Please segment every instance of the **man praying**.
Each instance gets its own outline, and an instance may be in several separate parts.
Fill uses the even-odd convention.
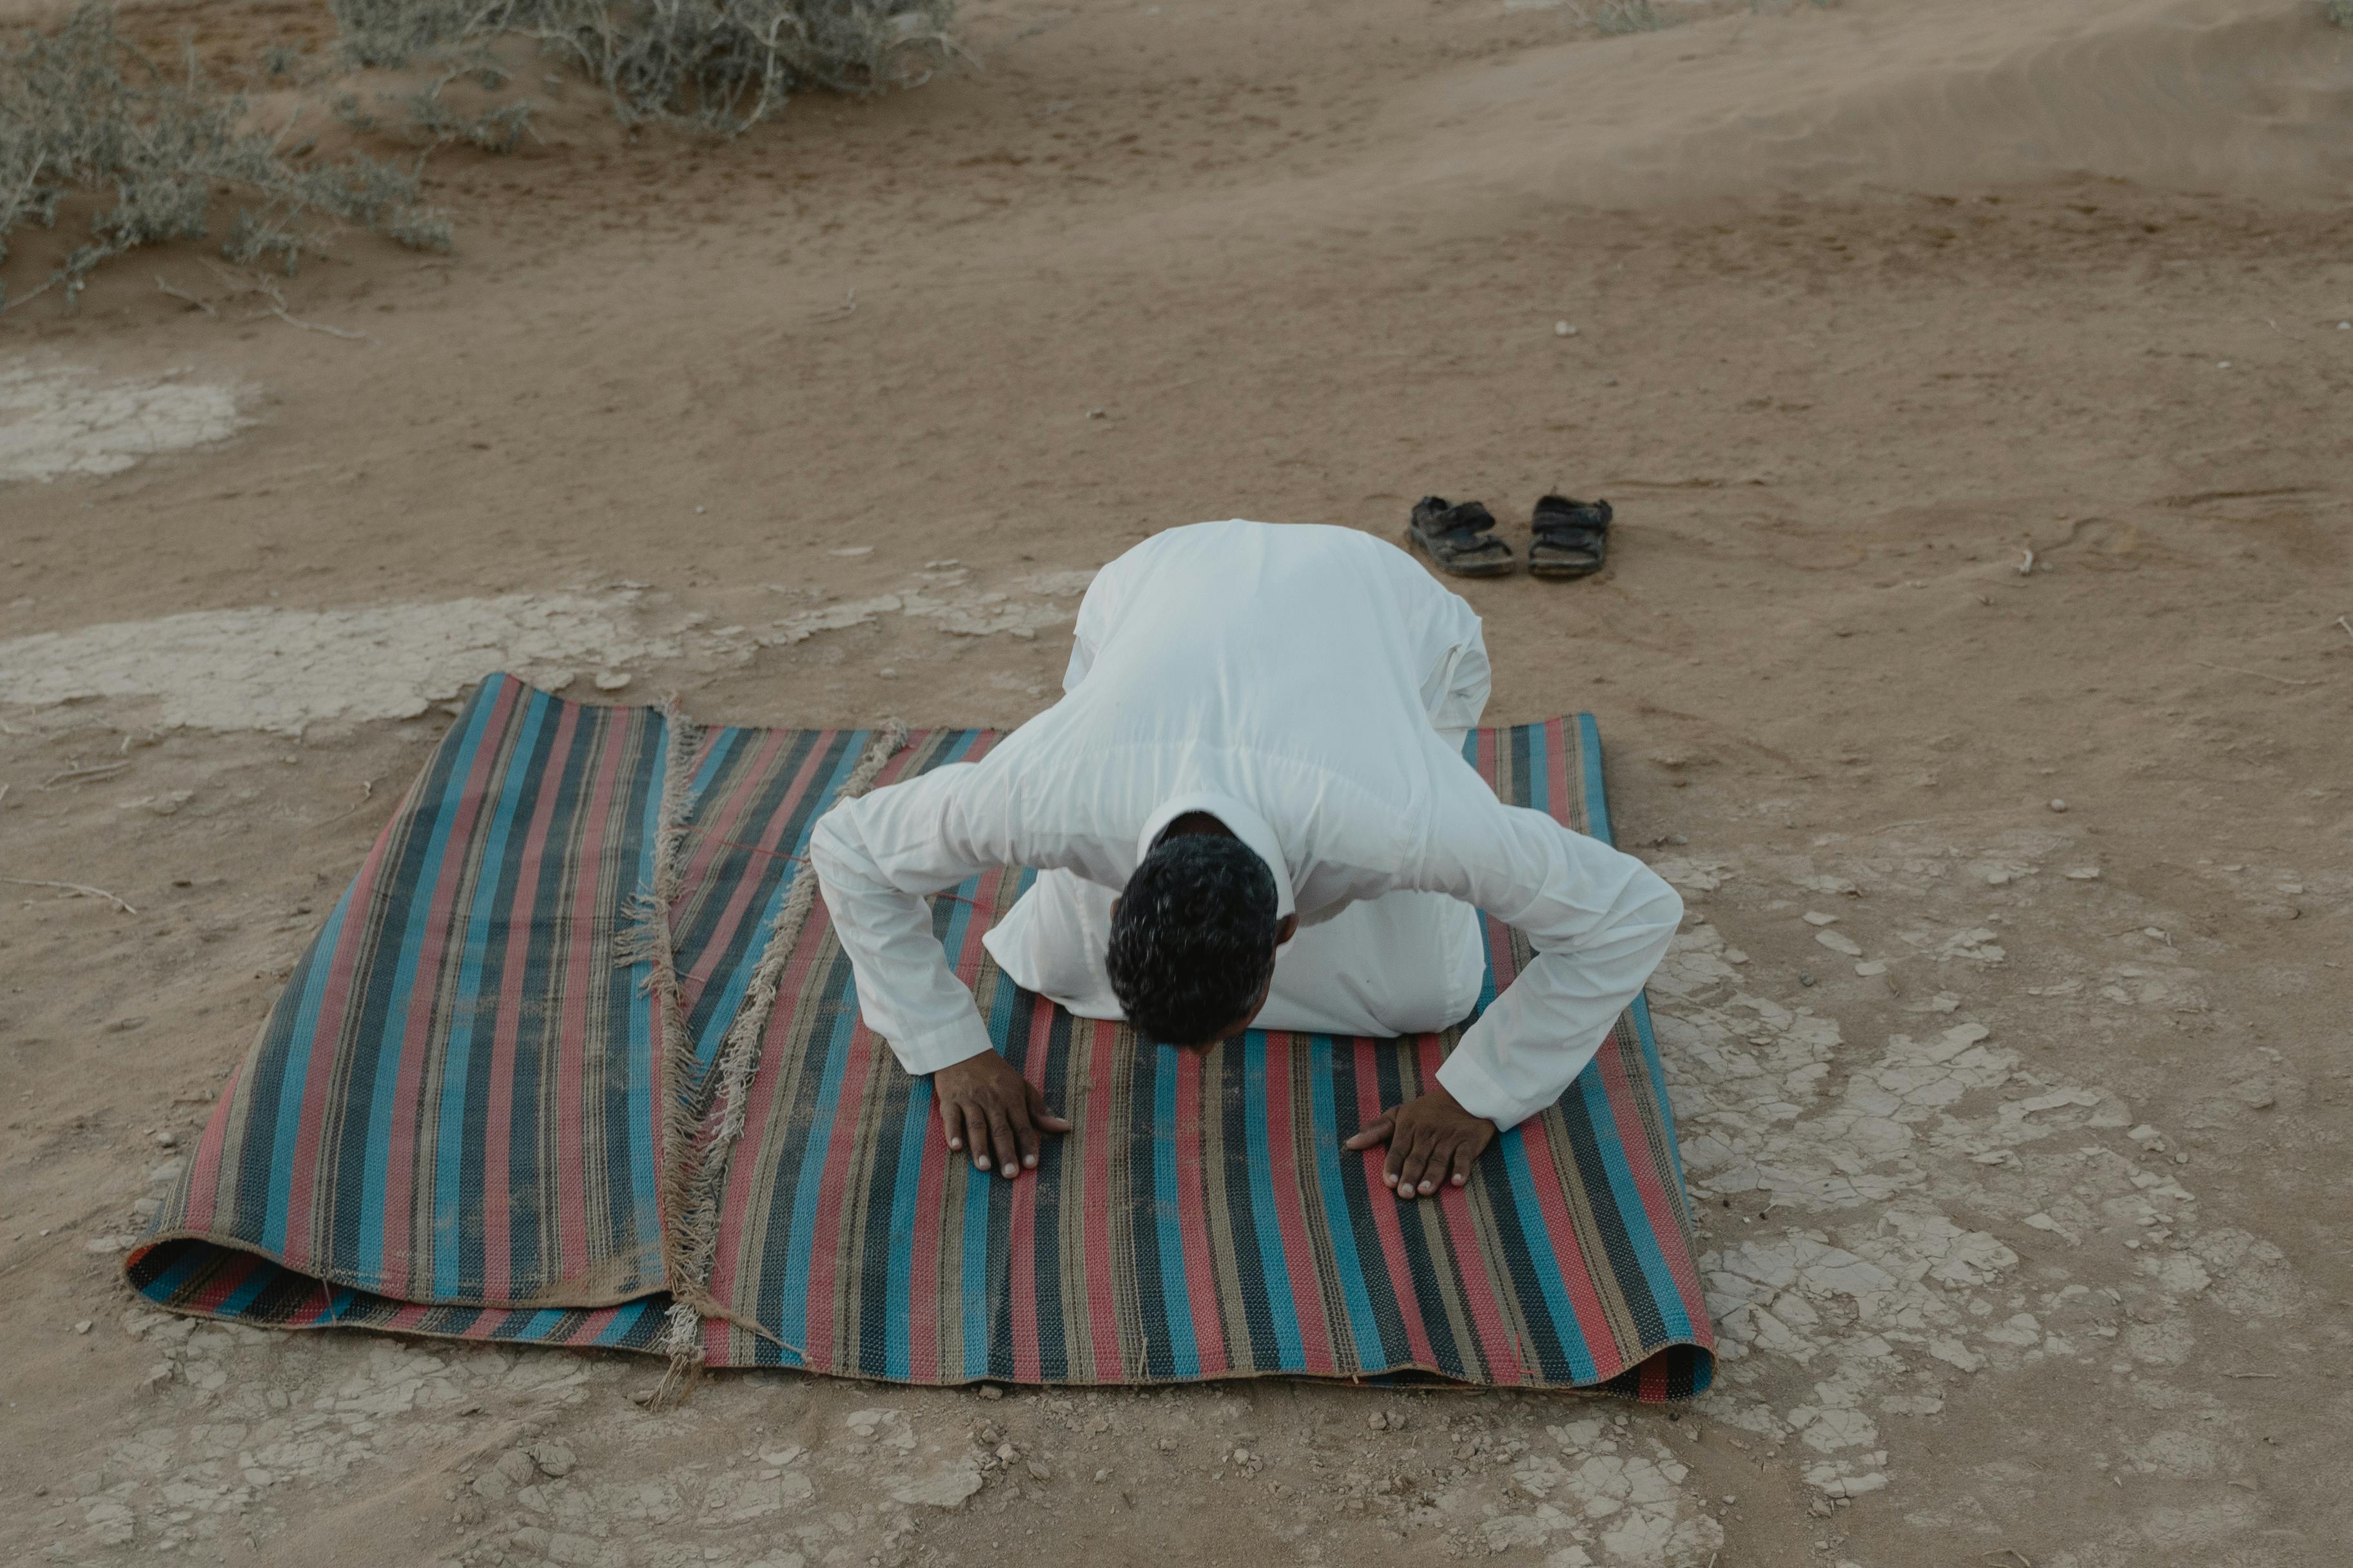
[[[1535,958],[1462,1036],[1428,1092],[1381,1113],[1345,1142],[1352,1151],[1387,1144],[1384,1176],[1402,1201],[1462,1184],[1493,1136],[1552,1105],[1590,1059],[1664,952],[1683,910],[1675,891],[1638,861],[1531,810],[1502,804],[1463,754],[1490,692],[1490,669],[1477,615],[1398,547],[1348,528],[1235,521],[1167,530],[1130,550],[1099,573],[1082,602],[1062,698],[973,763],[946,765],[837,806],[817,824],[809,857],[852,969],[865,1019],[911,1074],[930,1074],[948,1146],[1009,1178],[1036,1164],[1040,1137],[1070,1127],[1003,1056],[934,935],[925,899],[992,868],[1036,868],[1036,880],[983,942],[1009,979],[1083,1017],[1128,1020],[1147,1043],[1204,1048],[1250,1028],[1382,1037],[1444,1029],[1470,1017],[1485,977],[1481,910],[1527,934]]]

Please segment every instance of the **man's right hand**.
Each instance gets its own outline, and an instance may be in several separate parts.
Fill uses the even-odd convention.
[[[1043,1093],[993,1049],[934,1072],[932,1082],[950,1151],[970,1149],[975,1168],[985,1173],[994,1167],[1008,1179],[1037,1164],[1041,1132],[1068,1132],[1073,1124],[1049,1110]]]

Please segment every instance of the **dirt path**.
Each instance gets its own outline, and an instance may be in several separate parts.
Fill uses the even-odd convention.
[[[2302,1568],[2342,1560],[2353,1405],[2353,477],[2343,450],[2353,371],[2353,40],[2298,5],[1862,1],[1598,40],[1567,12],[1381,0],[1344,7],[985,3],[966,16],[981,68],[869,105],[812,99],[733,147],[628,142],[575,89],[522,154],[438,161],[462,249],[444,262],[361,242],[288,286],[293,313],[368,342],[195,311],[154,289],[219,289],[192,249],[119,264],[70,317],[38,305],[0,325],[0,876],[107,889],[0,885],[1,1556],[28,1561],[683,1565],[1391,1562],[1485,1553],[1548,1566],[2030,1563],[2035,1568]],[[1018,721],[1050,700],[1084,574],[1157,527],[1229,514],[1396,530],[1416,495],[1482,496],[1514,520],[1548,486],[1618,505],[1614,568],[1588,584],[1472,584],[1497,661],[1496,721],[1590,709],[1601,719],[1620,837],[1683,889],[1693,919],[1652,991],[1726,1351],[1718,1390],[1676,1415],[1590,1402],[1233,1384],[1165,1394],[955,1394],[733,1375],[649,1415],[643,1363],[208,1329],[136,1311],[116,1284],[119,1252],[466,680],[499,666],[741,722]],[[310,16],[218,3],[142,11],[142,33],[246,56]]]

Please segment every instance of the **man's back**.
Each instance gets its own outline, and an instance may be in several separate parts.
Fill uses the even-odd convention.
[[[1429,807],[1431,773],[1462,769],[1438,737],[1442,701],[1456,660],[1479,648],[1477,616],[1394,545],[1346,528],[1231,521],[1171,529],[1135,547],[1103,569],[1082,607],[1065,699],[1008,738],[1007,763],[1060,771],[1092,759],[1158,757],[1144,769],[1139,810],[1148,811],[1166,793],[1198,788],[1237,790],[1271,768],[1289,794],[1306,772],[1345,789],[1390,822]],[[1362,815],[1324,820],[1371,827]]]

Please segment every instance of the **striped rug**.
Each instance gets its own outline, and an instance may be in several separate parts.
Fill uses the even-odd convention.
[[[1022,871],[990,872],[934,901],[934,925],[1003,1050],[1076,1125],[1018,1182],[982,1177],[944,1148],[927,1080],[910,1079],[860,1020],[850,968],[800,862],[815,818],[841,795],[983,754],[993,732],[696,729],[658,710],[580,706],[496,676],[478,689],[323,927],[225,1092],[171,1199],[126,1266],[134,1289],[172,1310],[290,1328],[359,1326],[448,1337],[630,1348],[718,1366],[768,1365],[913,1383],[1150,1384],[1258,1374],[1606,1389],[1651,1401],[1690,1396],[1708,1384],[1713,1353],[1658,1055],[1640,1001],[1557,1106],[1495,1141],[1467,1187],[1400,1206],[1379,1180],[1379,1153],[1348,1154],[1339,1141],[1374,1112],[1420,1091],[1452,1035],[1385,1041],[1259,1032],[1206,1053],[1139,1046],[1124,1026],[1075,1018],[1004,979],[978,941],[1027,884]],[[1508,799],[1606,838],[1598,732],[1582,717],[1472,735],[1465,757]],[[1491,921],[1488,1000],[1527,960],[1525,941]]]

